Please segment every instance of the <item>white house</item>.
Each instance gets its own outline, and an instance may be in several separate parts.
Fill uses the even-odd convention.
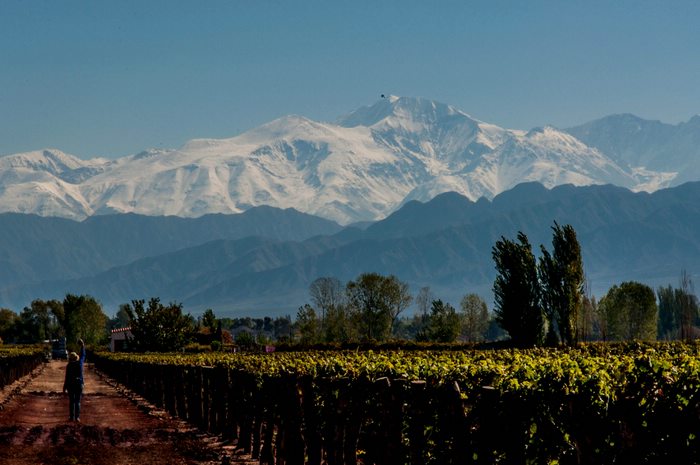
[[[110,341],[110,348],[111,352],[123,351],[128,343],[128,339],[133,339],[133,335],[129,326],[124,328],[118,328],[111,330]]]

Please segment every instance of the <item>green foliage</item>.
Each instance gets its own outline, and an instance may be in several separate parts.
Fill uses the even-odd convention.
[[[68,343],[75,343],[81,338],[88,344],[94,345],[105,342],[107,338],[106,325],[108,320],[102,309],[101,305],[91,296],[83,295],[78,296],[71,294],[67,294],[62,304],[63,321],[62,321]]]
[[[4,341],[10,341],[15,339],[16,334],[20,320],[20,317],[16,313],[9,309],[4,308],[0,308],[0,339]]]
[[[208,383],[210,390],[222,385],[224,397],[233,390],[236,394],[227,398],[236,412],[243,408],[256,418],[247,418],[253,424],[265,417],[281,430],[294,421],[330,448],[335,442],[334,427],[348,427],[350,417],[363,432],[344,447],[345,454],[367,454],[367,463],[686,463],[700,452],[697,436],[697,411],[700,400],[700,344],[627,343],[623,344],[581,344],[577,348],[473,351],[341,351],[253,354],[202,353],[194,354],[98,354],[95,358],[97,366],[157,399],[164,399],[163,390],[170,386],[162,381],[163,365],[180,366],[182,379],[201,383],[201,371],[190,367],[215,367],[207,372],[225,382]],[[396,454],[382,460],[369,456],[378,452],[366,444],[389,448],[408,443],[413,458],[397,460]],[[296,439],[308,447],[310,434],[299,434]],[[278,452],[282,458],[289,449],[281,447]]]
[[[30,345],[18,346],[4,346],[0,341],[0,392],[8,385],[24,376],[29,375],[32,370],[41,364],[44,360],[44,348],[38,345],[28,346]]]
[[[256,341],[255,337],[251,332],[243,330],[238,333],[235,338],[235,343],[240,347],[246,349],[251,349],[256,345]]]
[[[61,303],[53,300],[47,301],[37,299],[31,302],[30,307],[25,307],[19,315],[19,320],[16,324],[16,328],[15,333],[17,341],[25,343],[33,343],[56,337],[65,334],[65,323],[63,320],[63,309]]]
[[[561,227],[555,222],[552,228],[553,232],[552,246],[553,250],[552,255],[541,245],[542,254],[538,269],[541,288],[541,299],[545,312],[550,322],[550,331],[558,330],[558,338],[565,344],[572,345],[577,342],[577,335],[576,331],[583,295],[584,274],[580,246],[573,227],[569,225]]]
[[[492,248],[492,254],[497,272],[497,276],[493,286],[496,318],[499,323],[509,334],[514,344],[521,346],[534,346],[541,345],[544,341],[544,319],[539,302],[540,293],[537,272],[536,261],[527,237],[524,233],[519,232],[517,237],[518,243],[502,237]]]
[[[426,327],[426,340],[438,342],[455,342],[460,333],[460,318],[455,309],[448,303],[444,303],[439,299],[432,302],[431,309]]]
[[[212,309],[208,309],[204,311],[202,316],[201,321],[202,326],[209,329],[212,333],[216,331],[218,325],[218,321]]]
[[[356,331],[346,306],[341,305],[332,307],[327,310],[324,318],[320,320],[321,330],[321,335],[324,342],[336,342],[340,343],[347,342],[356,338]]]
[[[319,320],[316,315],[315,310],[308,304],[299,308],[296,317],[296,326],[299,333],[299,343],[309,345],[319,342],[320,337],[319,324]]]
[[[604,337],[608,340],[655,340],[657,333],[657,308],[656,299],[653,291],[649,286],[636,282],[625,282],[618,286],[614,285],[601,300],[599,304],[599,310],[605,329]]]
[[[131,331],[134,337],[133,346],[137,351],[144,351],[167,352],[181,350],[190,340],[194,331],[194,323],[191,316],[182,314],[182,304],[171,303],[167,306],[162,305],[159,298],[151,298],[145,308],[145,300],[134,300],[126,308],[132,322]]]
[[[410,304],[412,298],[409,293],[407,285],[394,276],[384,276],[377,273],[364,273],[355,280],[347,283],[346,288],[350,312],[356,323],[358,332],[361,339],[369,341],[376,340],[381,341],[389,337],[396,319]]]
[[[14,318],[11,311],[0,311],[0,326],[3,321],[13,326],[5,328],[5,335],[11,335],[13,340],[26,343],[32,343],[65,336],[70,344],[75,344],[80,337],[88,344],[101,344],[107,340],[107,317],[103,312],[101,306],[93,297],[85,295],[77,296],[68,293],[63,301],[53,300],[46,301],[38,299],[32,301],[29,307],[25,307],[18,317]]]

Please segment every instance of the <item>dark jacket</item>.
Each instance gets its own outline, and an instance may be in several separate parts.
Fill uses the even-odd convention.
[[[83,375],[83,366],[86,356],[85,347],[82,345],[79,360],[69,362],[66,368],[66,372],[63,389],[70,391],[77,391],[82,390],[84,382]]]

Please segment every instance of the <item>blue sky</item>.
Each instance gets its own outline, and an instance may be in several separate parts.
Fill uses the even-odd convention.
[[[152,147],[176,148],[189,139],[201,137],[226,138],[288,113],[328,122],[360,106],[374,103],[381,93],[425,97],[451,104],[479,119],[510,128],[526,129],[547,124],[565,128],[613,113],[626,112],[671,123],[681,123],[700,111],[700,2],[692,1],[410,1],[185,1],[50,1],[3,0],[0,4],[0,155],[51,147],[85,158],[125,156]]]

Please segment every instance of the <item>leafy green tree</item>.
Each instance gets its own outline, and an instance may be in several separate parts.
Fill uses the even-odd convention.
[[[452,342],[456,341],[461,329],[460,322],[460,318],[453,306],[448,303],[444,303],[439,299],[432,302],[427,329],[427,340],[438,342]]]
[[[303,344],[313,344],[319,342],[319,335],[320,331],[319,320],[314,309],[309,304],[303,305],[305,306],[300,307],[297,313],[295,324],[299,333],[300,342]]]
[[[9,309],[5,308],[0,308],[0,340],[7,342],[15,340],[16,333],[18,329],[18,325],[20,321],[20,317],[13,311]]]
[[[391,322],[385,297],[382,289],[384,281],[384,277],[376,273],[366,273],[359,276],[356,281],[347,282],[346,289],[349,305],[361,337],[366,340],[381,340],[388,336],[390,329]]]
[[[383,276],[377,273],[363,273],[356,280],[348,282],[346,286],[349,307],[356,323],[359,336],[364,340],[373,341],[383,341],[391,335],[392,327],[399,314],[409,306],[412,299],[408,291],[408,286],[400,281],[394,276]]]
[[[62,307],[59,301],[46,301],[38,299],[31,302],[30,306],[23,309],[19,316],[19,321],[17,325],[17,337],[18,341],[29,343],[37,342],[56,337],[65,334],[64,330],[65,326],[59,317],[62,315]]]
[[[572,345],[577,342],[576,329],[583,297],[584,277],[581,249],[575,231],[571,225],[560,226],[555,222],[552,227],[553,233],[552,245],[553,249],[552,255],[541,245],[542,254],[538,269],[541,288],[541,301],[550,323],[551,338],[556,338],[555,329],[558,329],[558,337],[564,344]]]
[[[599,311],[604,321],[606,339],[615,340],[655,340],[657,333],[657,315],[658,311],[654,292],[649,286],[636,282],[625,282],[619,285],[613,286],[601,300],[599,304]]]
[[[350,341],[356,337],[356,331],[346,305],[332,307],[326,312],[325,317],[322,321],[322,337],[325,342],[337,342],[341,343]]]
[[[517,236],[518,242],[512,241],[503,237],[497,241],[492,250],[492,254],[495,264],[497,275],[493,286],[494,294],[496,319],[503,329],[508,332],[514,344],[521,346],[532,346],[541,345],[544,340],[544,318],[539,303],[540,291],[537,276],[537,265],[527,236],[520,231]]]
[[[461,316],[461,335],[464,341],[469,342],[478,342],[484,340],[489,323],[489,315],[486,302],[479,295],[471,293],[464,296],[460,302]]]
[[[255,337],[251,331],[247,330],[243,330],[238,333],[235,338],[235,343],[239,346],[244,349],[251,349],[256,345],[256,341]]]
[[[63,322],[66,338],[69,343],[76,343],[81,337],[86,344],[100,344],[106,341],[107,337],[107,330],[106,332],[108,318],[104,313],[101,306],[93,297],[86,295],[79,295],[67,294],[64,299],[62,304]],[[57,309],[56,313],[61,313]]]
[[[183,315],[182,304],[174,303],[165,306],[161,303],[159,298],[151,298],[146,308],[144,300],[134,300],[125,307],[132,322],[131,331],[134,337],[133,346],[139,351],[167,352],[180,350],[190,341],[194,331],[194,319],[189,315]]]
[[[201,323],[203,327],[208,328],[211,333],[215,332],[218,326],[217,319],[212,309],[208,309],[204,311],[201,319]]]

